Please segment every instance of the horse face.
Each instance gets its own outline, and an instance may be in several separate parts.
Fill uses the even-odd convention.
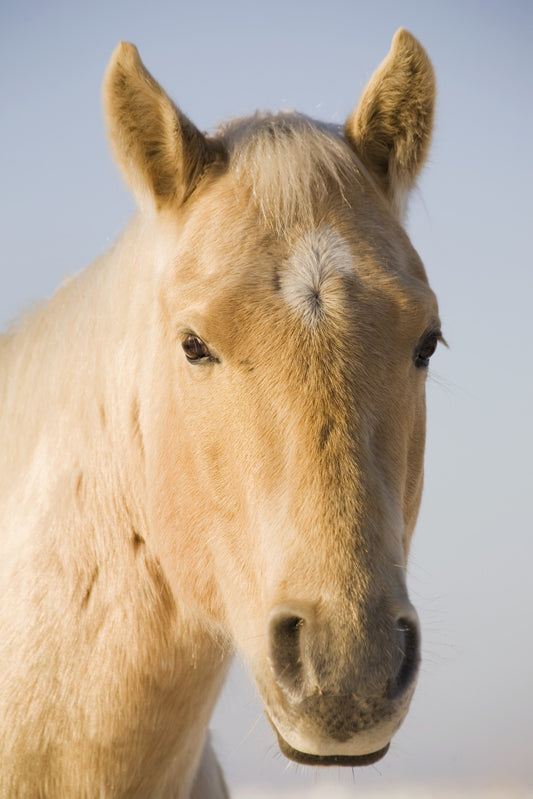
[[[150,518],[162,563],[185,602],[207,621],[228,632],[247,657],[284,753],[302,763],[359,765],[381,758],[406,712],[414,687],[419,661],[419,625],[405,587],[406,559],[421,496],[425,421],[424,381],[429,359],[440,336],[437,307],[422,266],[397,219],[424,159],[429,139],[434,94],[431,68],[420,46],[403,31],[346,126],[344,137],[295,115],[253,119],[225,130],[216,141],[203,138],[168,100],[150,78],[123,53],[108,76],[108,116],[118,159],[155,233],[157,331],[147,358],[151,428],[146,433]],[[141,104],[129,101],[124,86],[143,93],[144,116],[135,127],[129,118]],[[148,113],[147,91],[153,94],[153,121]]]
[[[407,599],[405,572],[409,543],[419,506],[422,483],[425,418],[424,385],[428,356],[439,334],[438,310],[420,263],[402,231],[366,188],[356,190],[346,210],[341,204],[316,228],[289,232],[282,242],[276,234],[264,229],[260,245],[248,235],[251,214],[237,205],[221,231],[205,224],[206,207],[222,205],[228,209],[233,186],[230,179],[219,181],[186,222],[178,245],[180,267],[162,292],[163,318],[174,325],[175,393],[170,417],[176,418],[175,467],[167,490],[174,493],[179,529],[187,529],[180,585],[186,584],[188,594],[231,634],[248,657],[283,750],[303,762],[363,762],[384,750],[406,711],[414,684],[420,655],[417,615]]]

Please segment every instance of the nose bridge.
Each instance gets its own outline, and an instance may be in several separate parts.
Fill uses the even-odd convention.
[[[375,466],[368,447],[359,447],[357,454],[345,446],[309,464],[301,459],[296,466],[296,490],[289,495],[285,535],[288,573],[302,583],[302,596],[288,595],[288,599],[313,599],[313,586],[320,586],[320,596],[332,603],[345,603],[362,609],[377,605],[386,596],[390,602],[406,600],[405,573],[405,555],[403,551],[404,523],[401,507],[401,498]],[[306,596],[304,586],[309,586],[310,595]]]
[[[289,415],[283,445],[286,455],[284,509],[277,520],[284,525],[284,558],[275,560],[275,590],[270,595],[270,614],[267,633],[272,661],[277,663],[286,680],[296,691],[301,681],[313,681],[324,690],[353,692],[355,684],[375,681],[380,690],[400,672],[406,649],[418,651],[417,616],[408,600],[404,571],[402,498],[397,479],[390,480],[391,469],[384,469],[376,451],[375,423],[367,401],[357,402],[352,379],[334,382],[331,377],[328,392],[311,392],[313,405],[302,415]],[[332,647],[339,656],[336,664],[329,657]],[[303,673],[298,665],[298,657],[307,663]],[[315,374],[310,364],[309,375]]]

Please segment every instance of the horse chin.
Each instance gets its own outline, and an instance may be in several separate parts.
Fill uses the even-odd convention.
[[[376,750],[372,750],[366,753],[351,753],[346,750],[346,743],[343,747],[345,751],[341,753],[329,752],[320,754],[304,751],[291,745],[283,736],[268,714],[266,715],[277,737],[279,747],[282,753],[289,759],[301,765],[318,766],[334,766],[361,767],[373,764],[377,762],[385,756],[389,749],[390,742]],[[328,749],[332,748],[330,743]]]
[[[300,751],[289,745],[276,729],[278,744],[282,753],[289,759],[301,765],[318,766],[336,766],[359,767],[367,766],[375,763],[382,759],[388,751],[390,744],[388,743],[382,748],[377,751],[362,755],[338,755],[334,754],[330,755],[320,755],[312,754]]]

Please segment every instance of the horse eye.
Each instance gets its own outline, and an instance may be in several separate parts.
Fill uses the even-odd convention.
[[[427,368],[429,365],[430,359],[435,352],[439,341],[442,340],[442,333],[439,331],[433,331],[424,338],[417,349],[415,353],[414,361],[417,368]]]
[[[206,360],[207,359],[212,359],[212,357],[208,347],[199,337],[191,334],[186,337],[182,343],[182,347],[188,361],[192,363]]]

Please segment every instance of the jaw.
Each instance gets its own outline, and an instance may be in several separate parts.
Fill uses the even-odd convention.
[[[337,766],[360,767],[370,765],[377,762],[387,754],[390,744],[390,740],[400,725],[402,719],[390,719],[369,729],[360,731],[349,737],[343,735],[341,739],[322,735],[307,734],[296,726],[285,724],[281,719],[275,723],[267,711],[267,717],[276,734],[281,752],[289,759],[303,765],[318,766]]]
[[[388,751],[390,744],[388,743],[383,747],[377,751],[366,754],[355,755],[341,754],[320,755],[307,753],[294,748],[289,744],[285,740],[276,729],[279,747],[282,753],[289,759],[295,762],[303,765],[318,766],[338,766],[361,767],[373,764],[379,761]]]

